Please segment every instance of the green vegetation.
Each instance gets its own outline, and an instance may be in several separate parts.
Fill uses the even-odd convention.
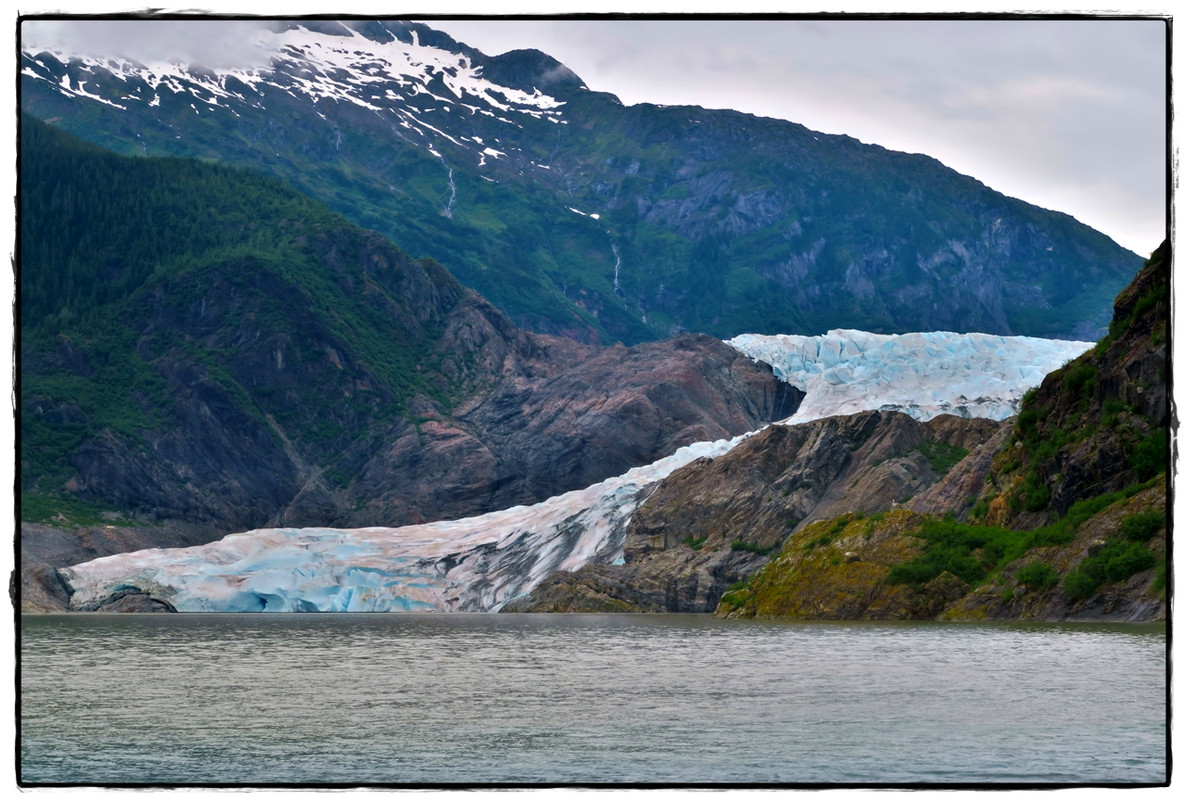
[[[1105,401],[1103,408],[1102,424],[1108,427],[1115,427],[1122,413],[1134,411],[1131,407],[1118,398],[1111,398]]]
[[[1136,542],[1148,542],[1156,532],[1166,526],[1166,514],[1162,511],[1150,511],[1128,516],[1123,520],[1120,531],[1125,539]]]
[[[1022,404],[1021,410],[1016,419],[1016,427],[1020,439],[1025,442],[1034,440],[1038,433],[1037,426],[1040,419],[1050,412],[1050,408],[1038,407],[1035,404],[1033,390],[1025,395]]]
[[[146,450],[149,438],[175,428],[179,376],[208,403],[219,404],[223,424],[250,423],[260,438],[283,436],[300,443],[325,467],[369,425],[388,424],[404,414],[410,398],[419,393],[445,407],[464,375],[447,380],[437,372],[440,357],[432,351],[445,310],[423,307],[418,298],[431,291],[444,304],[463,295],[460,285],[435,261],[414,262],[391,243],[357,227],[272,178],[192,160],[124,157],[89,146],[26,116],[21,131],[20,323],[22,344],[20,470],[24,519],[44,517],[46,502],[59,514],[73,507],[64,487],[75,474],[74,457],[82,443],[109,436],[119,450]],[[334,487],[348,484],[348,474],[329,472]]]
[[[996,461],[995,468],[1004,474],[1025,467],[1021,484],[1006,496],[1011,512],[1041,512],[1048,509],[1052,495],[1052,480],[1059,481],[1059,475],[1054,475],[1058,455],[1074,443],[1086,440],[1096,434],[1100,426],[1118,431],[1123,452],[1128,452],[1128,462],[1138,481],[1145,481],[1166,470],[1168,462],[1167,435],[1165,428],[1155,428],[1143,438],[1138,438],[1134,421],[1128,418],[1122,426],[1123,415],[1132,415],[1136,410],[1119,398],[1109,398],[1097,409],[1093,407],[1098,377],[1098,366],[1094,360],[1105,350],[1099,349],[1066,366],[1061,373],[1062,395],[1070,400],[1071,409],[1049,394],[1042,401],[1036,388],[1025,393],[1015,427],[1015,437],[1024,447],[1017,452],[1011,450]],[[973,509],[973,518],[983,518],[989,507],[982,502]],[[1134,304],[1148,311],[1154,301]]]
[[[1159,594],[1165,603],[1166,579],[1166,553],[1160,553],[1155,568],[1155,576],[1150,587],[1152,591]]]
[[[700,550],[707,540],[708,536],[702,536],[700,537],[688,537],[682,540],[682,544],[687,546],[694,550]]]
[[[1145,438],[1139,442],[1129,460],[1139,480],[1145,480],[1166,471],[1169,461],[1167,438],[1167,430],[1163,428],[1156,428]]]
[[[1035,512],[1044,510],[1050,503],[1051,493],[1049,488],[1039,477],[1036,470],[1032,467],[1028,472],[1022,484],[1022,507],[1027,511]]]
[[[732,542],[730,547],[732,551],[742,551],[755,553],[761,555],[766,555],[777,549],[778,545],[765,546],[761,546],[741,540],[736,540]]]
[[[101,525],[110,525],[120,527],[131,526],[132,522],[118,514],[114,508],[106,505],[86,502],[72,496],[56,497],[26,493],[21,496],[20,504],[22,520],[32,522],[51,524],[56,527],[85,527]]]
[[[727,588],[726,592],[721,597],[719,603],[720,608],[727,613],[740,607],[744,604],[748,597],[748,591],[752,583],[755,576],[753,575],[745,579],[737,582]]]
[[[1079,526],[1104,509],[1152,485],[1149,481],[1106,494],[1075,503],[1063,518],[1049,525],[1028,531],[961,523],[951,518],[925,520],[916,535],[925,541],[924,551],[909,561],[892,567],[887,577],[888,584],[908,584],[918,589],[946,571],[975,587],[992,578],[1036,548],[1066,544],[1072,541]],[[1137,522],[1129,524],[1132,530],[1145,531],[1151,523],[1143,514]],[[1040,567],[1029,567],[1037,572]]]
[[[1033,590],[1040,591],[1051,588],[1059,583],[1059,574],[1049,565],[1040,561],[1032,561],[1017,570],[1014,576],[1017,583]]]
[[[913,449],[922,453],[927,459],[933,471],[942,476],[946,474],[954,466],[966,457],[969,451],[965,448],[941,442],[925,441]]]
[[[1110,324],[1108,333],[1097,345],[1094,352],[1102,354],[1118,339],[1124,335],[1136,320],[1160,304],[1167,304],[1169,287],[1165,282],[1155,282],[1148,291],[1138,298],[1126,316],[1120,319],[1114,318]],[[1151,261],[1159,257],[1159,253],[1155,253]],[[1165,336],[1165,328],[1163,328],[1163,339]],[[1165,259],[1165,253],[1161,257]]]
[[[1111,539],[1097,552],[1086,558],[1072,571],[1064,577],[1064,590],[1072,600],[1083,600],[1092,596],[1104,583],[1122,581],[1137,573],[1155,566],[1156,555],[1140,542]]]
[[[1063,375],[1063,386],[1065,391],[1086,403],[1090,400],[1095,390],[1098,370],[1096,364],[1086,360],[1065,371]]]
[[[837,518],[829,528],[822,533],[805,542],[803,546],[803,550],[810,550],[830,544],[838,538],[852,520],[863,518],[853,514],[847,514]]]

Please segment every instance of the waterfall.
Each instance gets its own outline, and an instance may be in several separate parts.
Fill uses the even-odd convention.
[[[611,247],[616,260],[614,267],[613,289],[616,295],[620,297],[625,296],[620,286],[619,279],[619,274],[621,263],[619,251],[615,243],[611,242]]]
[[[453,169],[448,167],[448,180],[450,191],[450,197],[446,206],[443,210],[443,214],[448,218],[452,218],[452,211],[456,204],[456,200],[457,192],[453,177]]]

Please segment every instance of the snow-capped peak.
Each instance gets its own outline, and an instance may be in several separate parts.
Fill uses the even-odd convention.
[[[327,103],[357,107],[380,116],[389,125],[420,134],[415,143],[439,151],[444,145],[470,152],[476,163],[485,164],[490,153],[481,138],[471,139],[457,134],[459,120],[468,131],[475,117],[518,128],[532,119],[560,123],[564,102],[537,89],[530,91],[497,84],[483,76],[482,55],[457,44],[457,51],[422,43],[414,25],[403,39],[379,24],[386,37],[365,35],[357,26],[338,25],[332,30],[316,25],[292,23],[279,30],[259,29],[256,44],[271,52],[267,65],[210,68],[182,59],[151,58],[141,61],[125,57],[25,46],[21,72],[25,78],[43,81],[62,94],[126,110],[137,104],[146,109],[161,109],[163,122],[172,99],[200,114],[214,112],[238,115],[246,108],[271,110],[273,103],[284,102],[278,92],[311,106],[324,121],[333,113]]]

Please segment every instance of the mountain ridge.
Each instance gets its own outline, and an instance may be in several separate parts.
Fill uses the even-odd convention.
[[[228,161],[277,174],[351,219],[442,263],[463,283],[480,291],[522,327],[592,341],[642,342],[690,329],[723,338],[743,332],[813,334],[841,326],[883,333],[941,329],[1093,339],[1104,333],[1110,300],[1140,266],[1140,259],[1071,219],[1005,197],[927,157],[897,153],[792,123],[721,110],[622,104],[611,95],[589,91],[575,75],[542,91],[556,59],[525,51],[489,58],[417,23],[350,21],[357,56],[337,37],[301,29],[295,21],[270,71],[193,75],[177,68],[121,73],[119,65],[33,53],[22,56],[22,108],[124,153],[171,153]]]

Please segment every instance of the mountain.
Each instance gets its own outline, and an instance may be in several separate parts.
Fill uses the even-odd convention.
[[[203,524],[208,536],[266,524],[399,524],[466,516],[551,497],[655,460],[690,442],[732,437],[794,412],[802,394],[775,379],[771,370],[711,337],[689,334],[664,342],[606,348],[518,330],[501,312],[429,259],[414,260],[380,235],[357,227],[272,178],[188,159],[125,157],[85,144],[32,118],[21,120],[20,349],[20,473],[23,521],[49,524],[114,522]],[[129,546],[146,540],[129,531]]]
[[[865,515],[905,501],[943,478],[953,454],[965,454],[989,442],[1002,423],[986,419],[963,419],[945,415],[923,423],[900,412],[868,411],[795,425],[773,425],[717,458],[693,463],[660,482],[627,526],[621,563],[595,563],[574,572],[556,572],[528,596],[509,604],[506,611],[587,612],[596,611],[713,612],[729,588],[755,574],[801,527],[848,512]]]
[[[1014,421],[955,466],[938,485],[901,502],[798,527],[783,541],[772,561],[722,595],[718,613],[727,615],[837,618],[1064,619],[1158,620],[1167,614],[1168,470],[1167,326],[1169,321],[1170,252],[1165,243],[1116,300],[1109,334],[1090,351],[1050,374],[1026,396]],[[747,487],[734,483],[733,489],[743,495]],[[872,509],[854,502],[853,511]],[[656,513],[644,505],[638,514]]]
[[[779,538],[796,520],[879,503],[934,484],[961,455],[1000,428],[998,420],[945,417],[921,422],[906,414],[877,411],[837,417],[824,404],[804,402],[789,423],[728,439],[695,442],[647,465],[529,506],[512,507],[469,518],[398,527],[334,528],[269,528],[234,534],[198,547],[120,553],[30,575],[40,581],[53,606],[79,610],[286,611],[362,611],[538,609],[540,587],[592,574],[630,576],[629,592],[603,604],[582,596],[581,610],[629,609],[710,610],[732,577],[752,571],[770,549],[768,521]],[[838,410],[860,401],[870,409],[895,396],[894,382],[910,369],[920,392],[929,387],[937,402],[943,391],[962,412],[1002,417],[1013,411],[1022,388],[1033,384],[1027,367],[1050,369],[1087,345],[1048,341],[1044,350],[1036,342],[970,334],[932,334],[925,338],[937,356],[920,360],[918,334],[889,337],[845,385],[847,392],[826,395]],[[850,332],[822,337],[818,347],[790,343],[779,364],[798,363],[804,374],[839,376],[837,344],[852,357],[870,342],[868,334]],[[663,529],[708,524],[732,533],[730,547],[705,546],[705,536],[668,549],[655,560],[656,575],[641,581],[637,530],[647,538],[641,552],[654,551],[666,538]],[[692,580],[691,593],[671,591],[671,554],[703,556],[701,567],[712,566],[712,580]],[[763,520],[752,517],[755,502],[721,503],[718,489],[733,490],[762,491]],[[688,476],[719,475],[717,483],[668,504],[669,486],[689,486]],[[607,411],[582,399],[604,391],[587,385],[573,396],[572,404],[599,416]],[[993,395],[962,407],[959,401],[975,387]],[[915,405],[906,410],[927,420],[936,410]],[[645,367],[620,348],[610,349],[617,359]],[[662,402],[674,396],[665,390],[659,413],[680,409]],[[1025,367],[1000,373],[1002,359]],[[804,414],[825,418],[796,423]],[[767,451],[778,440],[778,457]]]
[[[565,66],[538,51],[515,51],[491,58],[423,25],[401,21],[275,22],[275,52],[268,68],[228,69],[31,50],[21,53],[21,108],[56,126],[124,154],[187,156],[251,168],[280,178],[363,227],[374,229],[419,256],[433,257],[464,284],[486,296],[519,327],[587,342],[656,340],[684,330],[726,338],[743,333],[812,335],[839,328],[885,333],[948,330],[1095,340],[1104,334],[1111,300],[1141,266],[1141,259],[1069,217],[1007,198],[925,156],[898,153],[779,120],[695,107],[625,106],[611,95],[591,90]]]

